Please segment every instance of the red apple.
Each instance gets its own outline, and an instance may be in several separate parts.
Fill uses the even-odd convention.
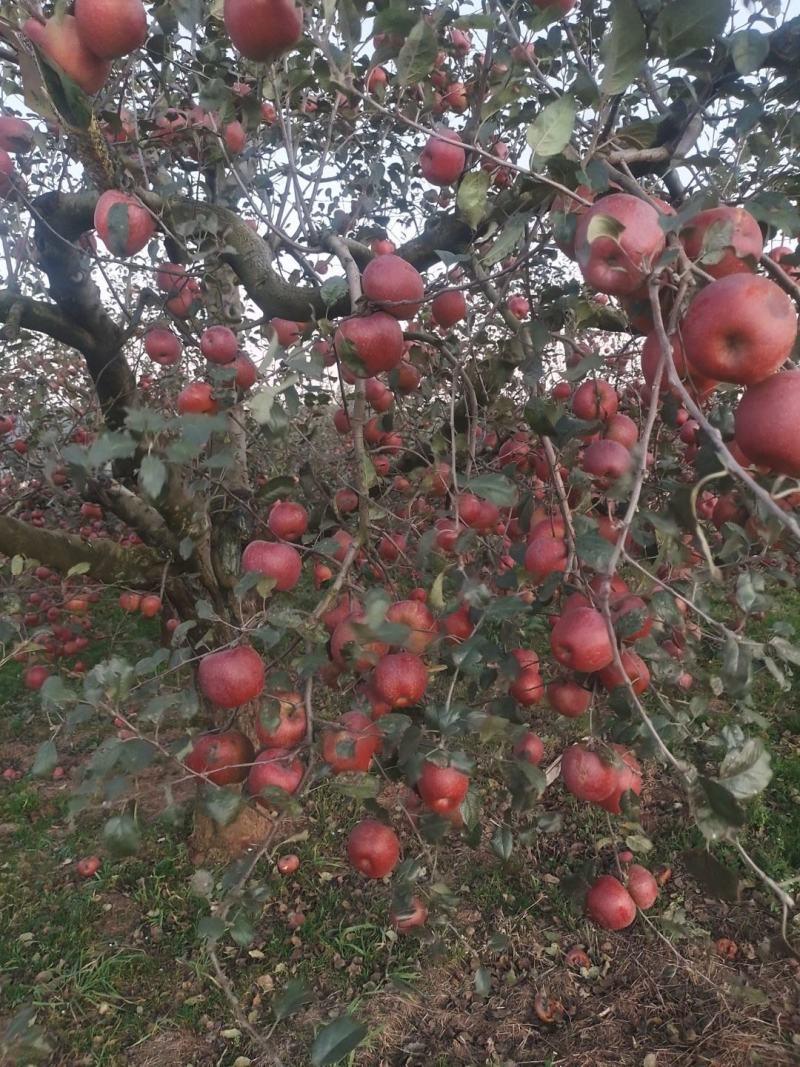
[[[223,13],[225,27],[235,48],[248,59],[258,62],[271,62],[295,46],[301,38],[303,25],[303,9],[295,5],[294,0],[224,0]]]
[[[772,281],[761,276],[748,274],[733,274],[712,283],[699,292],[690,305],[681,325],[683,343],[688,363],[703,376],[741,385],[754,385],[774,374],[789,357],[797,336],[797,316],[790,298]]]
[[[603,929],[618,931],[631,925],[636,919],[636,905],[632,897],[617,879],[608,875],[603,875],[596,880],[587,893],[586,906],[589,917]]]
[[[800,370],[791,370],[776,374],[746,390],[737,408],[735,420],[735,442],[750,461],[773,472],[796,478],[800,477],[800,379]]]
[[[697,261],[702,269],[716,279],[736,273],[753,273],[763,252],[763,238],[757,220],[744,209],[739,207],[721,206],[700,212],[688,221],[680,232],[680,240],[689,259]]]
[[[624,193],[614,193],[594,203],[578,221],[575,240],[576,259],[586,282],[597,290],[611,295],[622,296],[634,293],[642,284],[653,269],[665,246],[665,235],[659,223],[659,212],[643,199]]]
[[[415,267],[397,255],[392,254],[374,257],[369,263],[362,274],[362,289],[364,297],[377,307],[398,319],[409,319],[414,317],[420,309],[424,296],[424,281]]]
[[[75,0],[74,11],[78,32],[85,47],[102,60],[112,60],[125,56],[143,45],[147,36],[147,19],[141,0]]]
[[[255,755],[253,746],[249,739],[238,730],[232,729],[226,731],[205,733],[196,739],[190,752],[185,759],[186,766],[195,773],[203,776],[213,783],[220,786],[241,782],[246,779]]]
[[[200,660],[198,672],[198,684],[203,696],[216,706],[224,708],[236,708],[260,696],[264,687],[265,670],[263,660],[251,646],[242,645],[207,654]]]
[[[287,544],[256,540],[249,543],[242,552],[241,565],[243,572],[256,572],[273,579],[277,590],[288,591],[294,588],[300,580],[302,573],[302,558],[295,548]]]

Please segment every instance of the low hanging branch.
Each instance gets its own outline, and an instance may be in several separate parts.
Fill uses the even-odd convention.
[[[112,584],[123,582],[142,587],[157,587],[161,581],[166,560],[148,547],[133,548],[125,547],[105,539],[86,541],[74,535],[46,530],[7,516],[0,516],[0,553],[9,557],[18,556],[43,562],[64,575],[76,565],[89,564],[88,574],[99,581]]]

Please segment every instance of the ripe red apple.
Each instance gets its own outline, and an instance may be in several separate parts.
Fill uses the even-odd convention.
[[[423,175],[427,181],[434,185],[443,186],[455,183],[463,172],[466,161],[465,148],[458,133],[441,125],[434,136],[430,137],[420,156],[420,165]]]
[[[18,154],[24,154],[32,148],[34,141],[34,131],[32,126],[23,119],[8,115],[2,115],[0,119],[0,149],[7,153]]]
[[[300,858],[295,854],[286,854],[278,859],[276,863],[276,867],[279,874],[286,876],[293,874],[300,868]]]
[[[527,731],[520,736],[513,746],[513,753],[516,758],[523,759],[532,764],[538,766],[542,761],[544,754],[544,746],[540,737],[531,731]]]
[[[159,289],[171,296],[177,296],[189,287],[190,279],[183,265],[169,262],[161,263],[156,272],[156,284]]]
[[[627,871],[626,888],[638,908],[642,910],[648,910],[655,902],[659,893],[659,886],[653,874],[642,866],[637,864],[632,864]]]
[[[545,535],[532,539],[527,546],[524,561],[525,570],[531,575],[535,582],[539,583],[552,573],[565,571],[568,557],[568,551],[565,541],[561,538],[553,537]]]
[[[368,771],[375,753],[380,749],[382,741],[380,732],[371,718],[358,711],[351,711],[346,713],[335,723],[326,726],[323,734],[322,757],[335,773]]]
[[[28,668],[23,675],[23,682],[26,688],[33,690],[39,690],[43,685],[50,675],[47,667],[39,665]]]
[[[203,696],[216,706],[230,709],[238,707],[260,696],[264,688],[265,672],[263,660],[250,645],[241,645],[207,654],[200,661],[198,672],[198,685]]]
[[[383,642],[359,637],[354,629],[354,624],[364,623],[363,616],[354,613],[338,623],[332,633],[330,644],[331,657],[334,663],[343,668],[351,664],[356,673],[364,673],[372,668],[379,659],[388,652],[388,646]]]
[[[598,678],[604,688],[610,692],[615,688],[626,684],[625,677],[629,680],[634,692],[640,696],[650,685],[650,673],[646,664],[637,653],[625,649],[621,653],[621,660],[624,671],[624,675],[613,662],[598,672]]]
[[[574,681],[566,679],[557,679],[547,684],[546,693],[548,702],[554,710],[565,717],[578,718],[587,712],[591,704],[591,693]]]
[[[753,273],[763,252],[763,238],[757,220],[744,209],[739,207],[721,206],[700,212],[687,222],[680,232],[680,240],[689,259],[697,261],[704,271],[717,279],[736,273]],[[699,259],[704,252],[709,254],[709,259]]]
[[[123,592],[119,597],[119,605],[122,610],[129,613],[138,612],[142,601],[142,595],[137,593],[129,592]]]
[[[609,794],[598,801],[599,805],[612,814],[621,814],[621,798],[625,792],[631,791],[639,797],[642,787],[642,774],[640,765],[634,754],[623,746],[612,743],[611,748],[616,754],[618,763],[611,765],[614,778],[614,786]]]
[[[761,276],[748,274],[733,274],[711,283],[695,296],[681,324],[682,339],[688,363],[705,377],[742,385],[754,385],[776,372],[790,355],[797,335],[797,316],[791,300],[774,282]]]
[[[74,11],[78,32],[86,48],[102,60],[112,60],[127,55],[143,45],[147,36],[147,19],[141,0],[75,0]]]
[[[735,442],[750,461],[773,472],[797,478],[800,474],[800,370],[791,370],[776,374],[746,390],[737,408],[735,420]]]
[[[231,363],[236,357],[238,350],[238,341],[235,333],[226,326],[216,325],[203,330],[200,340],[200,349],[202,354],[208,361],[218,365],[225,365]]]
[[[636,919],[636,904],[624,886],[613,876],[603,875],[596,880],[587,893],[586,906],[589,917],[601,928],[616,931],[630,926]]]
[[[377,820],[368,818],[358,823],[350,833],[347,844],[348,858],[353,867],[366,877],[379,879],[385,877],[393,871],[400,859],[400,842],[392,828]]]
[[[647,604],[642,598],[635,595],[625,595],[613,604],[612,613],[615,624],[626,616],[643,611],[644,617],[640,627],[635,632],[623,634],[619,639],[625,643],[633,643],[649,636],[653,625],[653,619],[647,610]]]
[[[176,404],[179,414],[204,414],[213,415],[219,410],[218,405],[213,395],[213,387],[207,382],[191,382],[182,389],[178,395]]]
[[[553,654],[560,664],[574,670],[588,673],[601,670],[612,661],[613,651],[605,620],[599,611],[588,607],[582,607],[561,616],[556,623],[551,633],[551,647]]]
[[[374,669],[372,680],[372,687],[378,698],[394,707],[409,707],[420,703],[426,691],[428,682],[428,673],[424,662],[416,655],[410,652],[404,652],[386,654],[380,658]]]
[[[249,542],[242,553],[241,564],[243,572],[256,572],[275,580],[275,588],[280,591],[289,591],[297,585],[302,575],[302,559],[298,551],[290,545],[259,540]]]
[[[544,695],[544,686],[539,669],[539,659],[537,654],[531,650],[518,649],[511,652],[519,667],[519,673],[509,686],[509,693],[517,702],[526,707],[532,706],[540,702]]]
[[[275,748],[267,748],[256,756],[247,776],[247,791],[262,807],[270,807],[270,801],[260,795],[268,787],[281,789],[290,794],[295,793],[301,784],[305,769],[302,761],[286,750]]]
[[[301,38],[303,25],[303,8],[295,6],[294,0],[224,0],[223,13],[225,27],[235,48],[246,58],[259,62],[271,62],[295,46]]]
[[[469,776],[453,767],[441,767],[429,760],[425,760],[422,765],[420,776],[417,782],[417,789],[426,805],[433,811],[441,815],[451,815],[459,809],[466,796],[470,781]]]
[[[283,347],[290,347],[299,342],[306,324],[277,317],[273,317],[270,321],[270,325],[274,329],[279,344]]]
[[[162,601],[160,596],[152,594],[142,597],[139,610],[142,615],[147,618],[152,618],[161,613],[162,607]]]
[[[435,323],[444,329],[448,329],[456,323],[466,318],[467,310],[466,300],[463,291],[455,289],[446,289],[436,295],[431,303],[431,314]]]
[[[749,388],[740,400],[736,415],[736,443],[751,463],[764,467],[776,474],[785,474],[792,478],[800,478],[800,435],[798,431],[800,415],[800,370],[785,370]]]
[[[602,379],[590,379],[582,383],[573,394],[571,404],[573,413],[577,418],[587,421],[610,419],[617,411],[619,403],[619,395],[610,383]]]
[[[233,363],[235,371],[235,383],[238,389],[245,391],[250,389],[256,383],[258,376],[258,371],[253,361],[246,353],[240,352],[236,357]]]
[[[580,462],[582,470],[593,477],[600,479],[602,483],[607,485],[611,484],[629,472],[633,465],[633,457],[628,449],[614,440],[601,439],[591,443],[583,452]]]
[[[615,789],[616,777],[613,766],[605,760],[597,753],[588,749],[582,745],[572,745],[563,752],[561,762],[561,775],[567,789],[580,800],[598,803],[605,799]]]
[[[180,359],[183,349],[181,341],[171,330],[166,328],[157,327],[147,330],[144,345],[146,354],[154,362],[162,366],[168,366],[176,364]]]
[[[797,281],[800,277],[800,266],[793,265],[783,262],[789,257],[794,258],[797,254],[797,249],[787,245],[782,245],[772,249],[767,253],[770,259],[781,267],[792,280]],[[8,147],[2,144],[0,140],[1,147]]]
[[[157,227],[155,218],[138,197],[114,190],[109,190],[101,195],[97,202],[94,214],[94,227],[105,245],[116,257],[123,258],[133,255],[142,250],[155,235]]]
[[[100,58],[85,45],[78,30],[77,21],[74,16],[65,14],[58,18],[49,18],[44,24],[31,17],[23,23],[23,32],[33,44],[40,48],[46,57],[58,66],[87,94],[94,95],[103,87],[110,73],[110,63]]]
[[[369,315],[352,317],[340,323],[335,335],[334,344],[337,356],[344,361],[349,360],[351,367],[358,377],[367,378],[392,369],[401,362],[404,350],[404,343],[402,330],[396,318],[384,312],[377,312]],[[358,369],[353,368],[354,361]]]
[[[205,733],[196,739],[190,752],[185,759],[186,766],[195,773],[202,775],[211,782],[220,786],[242,782],[246,779],[255,756],[253,746],[249,739],[238,730],[232,729],[226,731]]]
[[[101,865],[101,859],[95,855],[87,857],[83,857],[76,862],[76,871],[79,876],[83,878],[89,878],[95,876]]]
[[[244,127],[237,119],[224,125],[222,132],[222,138],[227,152],[231,155],[237,155],[244,151],[247,141],[247,135]]]
[[[384,255],[393,254],[396,250],[396,246],[393,241],[392,241],[387,238],[375,238],[370,244],[371,251],[376,255]]]
[[[293,691],[279,691],[269,693],[254,723],[258,741],[262,748],[273,748],[292,749],[300,745],[306,736],[307,726],[307,715],[303,698],[300,693]]]
[[[622,296],[634,293],[647,278],[665,247],[665,235],[660,226],[658,211],[647,202],[629,194],[614,193],[596,202],[578,220],[575,241],[575,248],[577,261],[586,282],[597,290],[611,295]]]
[[[605,438],[618,443],[629,450],[638,442],[638,428],[633,419],[623,413],[616,413],[609,418],[604,431]]]
[[[686,361],[685,351],[681,335],[676,334],[671,338],[673,363],[679,378],[691,384],[693,393],[703,395],[713,390],[719,382],[703,376]],[[653,388],[660,359],[660,343],[657,333],[653,330],[647,336],[641,352],[641,363],[643,375],[648,386]],[[660,388],[664,391],[675,392],[670,382],[667,370],[665,366],[661,373]]]
[[[391,391],[383,382],[376,378],[368,378],[365,382],[365,394],[367,402],[377,413],[384,413],[390,409],[394,403],[394,395]]]
[[[425,603],[415,598],[393,603],[387,611],[387,621],[405,625],[410,628],[410,632],[401,645],[407,651],[420,656],[436,638],[437,634],[436,621]]]
[[[515,295],[510,297],[507,303],[508,310],[516,319],[521,320],[527,318],[530,312],[530,305],[528,299],[521,295]]]
[[[307,530],[309,518],[307,510],[300,504],[295,502],[278,500],[271,507],[268,518],[268,527],[274,536],[283,540],[298,541]]]
[[[560,17],[563,17],[571,11],[575,5],[576,0],[533,0],[534,5],[541,10],[545,10],[552,9],[558,13]]]
[[[397,255],[391,254],[376,257],[369,262],[362,275],[362,289],[364,297],[380,309],[398,319],[411,319],[416,315],[422,305],[424,297],[424,280],[415,267]]]

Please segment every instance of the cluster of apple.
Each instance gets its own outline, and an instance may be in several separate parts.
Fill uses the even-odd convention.
[[[738,458],[748,466],[795,477],[800,476],[800,440],[794,430],[800,417],[800,371],[780,369],[789,359],[797,337],[797,315],[790,297],[770,278],[755,273],[763,253],[763,238],[757,222],[744,208],[723,206],[698,212],[677,233],[687,259],[698,264],[708,281],[694,296],[670,339],[676,372],[699,401],[707,398],[721,382],[746,387],[737,410],[734,440]],[[576,260],[586,282],[599,292],[620,298],[634,324],[651,328],[642,350],[642,369],[646,384],[652,390],[662,350],[649,313],[648,279],[666,248],[665,215],[674,215],[673,209],[659,200],[652,203],[625,193],[611,193],[590,205],[574,204],[565,207],[571,217],[572,237],[562,241],[562,249]],[[776,263],[792,252],[782,246],[771,254]],[[665,393],[673,389],[665,371],[660,382]],[[670,291],[662,289],[665,312],[670,310]]]
[[[30,17],[23,23],[23,32],[42,52],[45,57],[57,65],[87,94],[97,93],[105,84],[110,74],[112,61],[124,57],[143,45],[147,36],[147,17],[141,0],[75,0],[72,15],[61,9],[50,18]]]

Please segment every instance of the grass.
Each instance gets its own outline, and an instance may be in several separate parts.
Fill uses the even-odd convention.
[[[595,842],[610,833],[606,815],[554,796],[551,805],[565,814],[564,833],[538,835],[501,864],[486,844],[473,851],[455,842],[443,846],[434,875],[458,895],[454,913],[437,910],[422,937],[398,937],[386,924],[391,888],[357,881],[342,861],[344,836],[360,807],[323,783],[310,792],[303,818],[309,837],[291,846],[302,858],[297,875],[281,880],[264,864],[265,900],[252,911],[253,941],[241,947],[225,935],[216,949],[246,1015],[259,1031],[271,1028],[273,1000],[292,980],[313,988],[315,1001],[276,1030],[275,1039],[293,1064],[304,1067],[315,1028],[350,1006],[371,1026],[368,1042],[351,1062],[374,1065],[387,1048],[423,1047],[419,1062],[439,1067],[487,1061],[487,1035],[502,1044],[505,1024],[496,996],[514,1003],[513,1020],[536,1019],[524,993],[542,986],[576,1002],[563,1038],[546,1029],[535,1037],[536,1057],[520,1062],[568,1064],[584,1000],[598,1014],[606,992],[590,978],[565,979],[561,951],[577,941],[590,947],[598,976],[641,965],[640,982],[665,963],[663,946],[638,927],[631,940],[598,938],[571,904],[562,881],[576,865],[595,856]],[[85,881],[75,875],[75,858],[97,852],[104,811],[79,817],[74,826],[68,816],[69,783],[26,778],[0,785],[0,1024],[31,1004],[53,1047],[50,1063],[74,1065],[216,1064],[230,1067],[252,1053],[219,985],[197,928],[209,904],[188,890],[194,869],[183,829],[171,830],[147,814],[139,854],[118,861],[105,856],[97,877]],[[800,870],[800,762],[795,735],[800,725],[800,710],[763,671],[756,684],[757,706],[772,709],[768,734],[773,753],[773,786],[748,809],[747,842],[755,858],[778,879],[790,879]],[[21,665],[10,662],[0,672],[0,747],[25,768],[49,730],[38,699],[23,688]],[[105,634],[84,657],[90,665],[106,655],[111,637],[131,659],[153,645],[155,625],[101,603],[94,616]],[[698,909],[701,927],[726,931],[738,924],[737,941],[756,937],[751,908],[734,908],[718,914],[680,873],[667,888],[667,900]],[[660,821],[649,864],[674,863],[677,852],[700,843],[684,817],[667,814]],[[64,744],[63,756],[71,770],[98,740],[97,723]],[[800,595],[787,593],[780,600],[780,617],[800,631]],[[476,999],[473,974],[481,964],[492,971],[491,996]],[[510,1059],[522,1032],[510,1027],[504,1055]],[[407,836],[407,851],[419,853],[417,842]],[[614,1005],[629,994],[614,987]],[[618,1047],[612,1035],[596,1048]],[[305,920],[295,928],[289,918],[299,912]],[[781,1064],[779,1040],[772,1061]],[[407,1006],[416,995],[416,1016]]]

